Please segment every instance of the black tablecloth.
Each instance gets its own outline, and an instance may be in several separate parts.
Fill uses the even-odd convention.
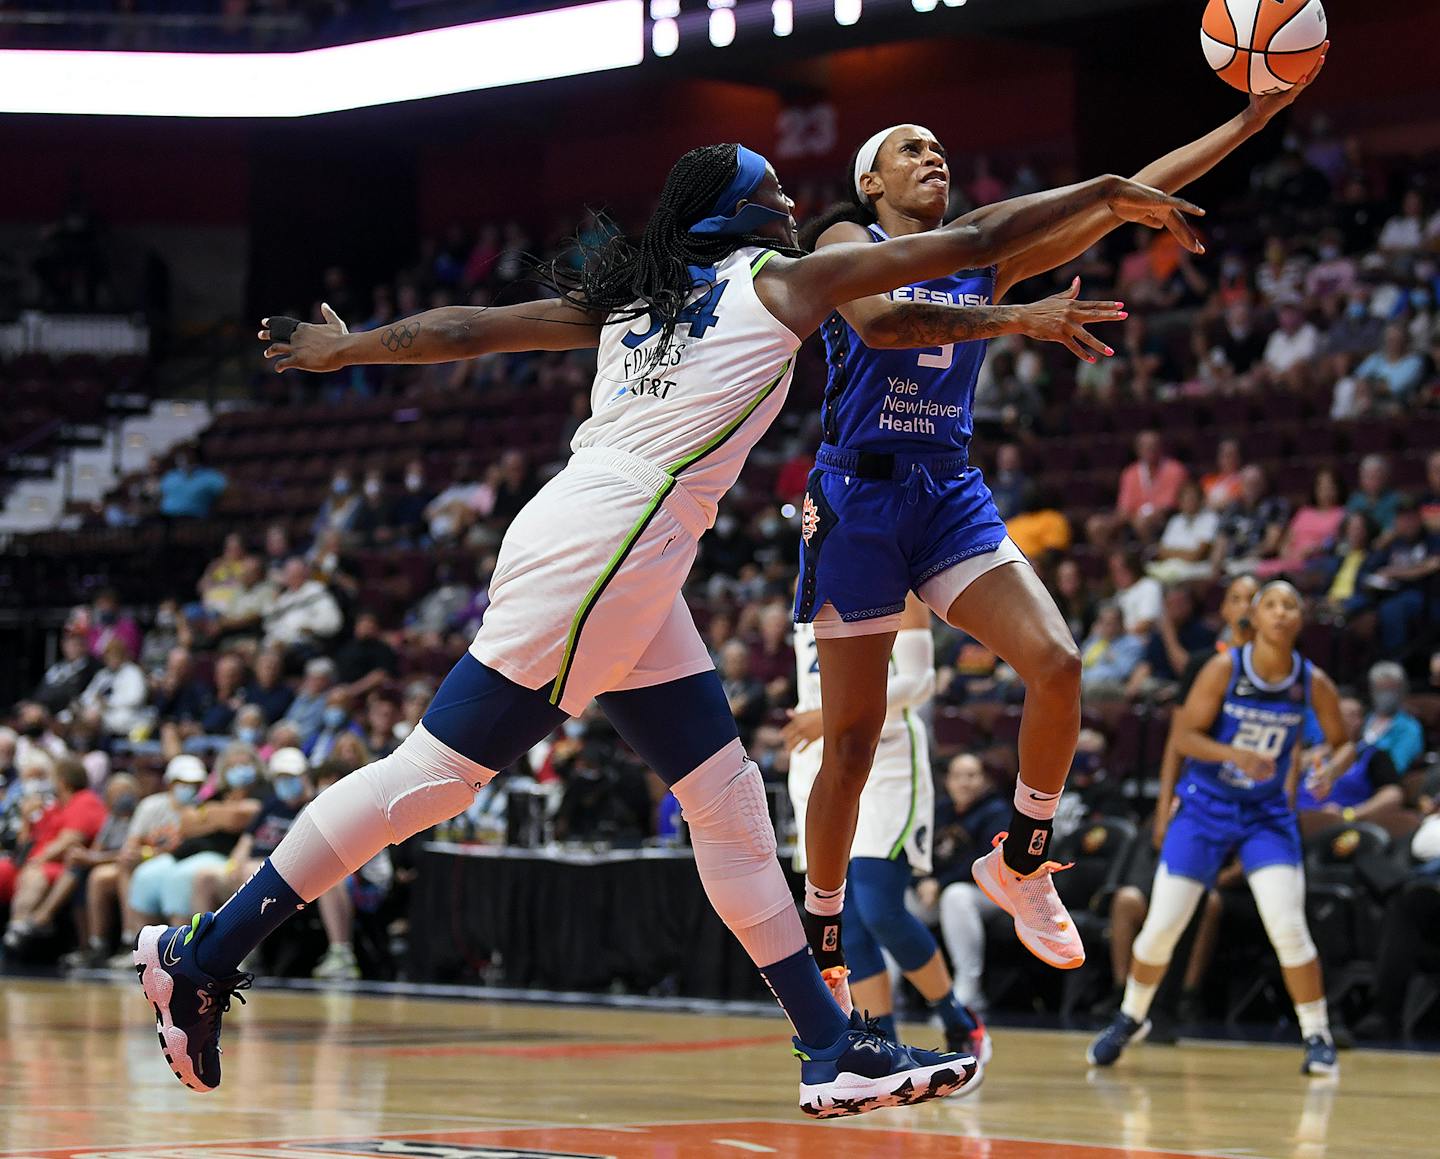
[[[497,954],[505,985],[546,989],[605,991],[617,982],[632,993],[660,992],[707,998],[763,998],[769,995],[747,956],[708,905],[689,850],[614,851],[600,854],[519,850],[432,843],[425,845],[412,898],[410,950],[412,979],[430,982],[474,982]]]

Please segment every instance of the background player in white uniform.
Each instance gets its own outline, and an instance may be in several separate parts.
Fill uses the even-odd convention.
[[[934,787],[926,724],[918,714],[934,695],[934,650],[929,608],[912,592],[902,614],[891,657],[886,718],[869,778],[861,795],[847,882],[845,940],[850,990],[855,1004],[877,1020],[889,1038],[896,1038],[891,980],[881,951],[886,949],[942,1022],[950,1049],[962,1049],[988,1062],[989,1041],[980,1019],[956,1000],[948,967],[931,930],[906,909],[905,894],[913,878],[930,874],[934,819]],[[796,853],[796,868],[803,873],[806,805],[823,753],[819,663],[813,627],[804,621],[795,626],[798,704],[786,732],[791,744],[789,787],[800,838]]]
[[[816,968],[778,861],[760,772],[744,751],[720,683],[679,594],[701,533],[785,395],[796,349],[837,302],[1013,252],[1064,216],[1102,203],[1142,221],[1162,216],[1173,229],[1188,204],[1115,177],[1017,200],[984,222],[889,244],[795,258],[793,207],[764,158],[732,143],[694,149],[675,164],[641,239],[610,237],[573,271],[551,268],[559,299],[499,309],[440,308],[356,336],[327,308],[325,325],[267,324],[261,335],[278,367],[321,371],[372,362],[442,362],[496,352],[601,347],[592,418],[577,435],[575,457],[517,516],[502,545],[484,626],[401,747],[320,794],[254,876],[215,914],[196,914],[189,926],[145,928],[134,956],[169,1065],[191,1089],[212,1090],[220,1083],[219,1028],[233,993],[250,983],[236,965],[266,934],[385,847],[462,812],[491,778],[596,696],[622,736],[673,789],[689,822],[696,860],[709,900],[754,960],[796,1028],[803,1109],[826,1117],[933,1098],[956,1090],[977,1072],[974,1059],[899,1048],[839,1012]]]

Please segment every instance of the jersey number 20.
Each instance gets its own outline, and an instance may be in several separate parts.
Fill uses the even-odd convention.
[[[1279,755],[1284,746],[1287,730],[1284,726],[1269,726],[1253,721],[1246,721],[1241,724],[1231,743],[1237,748],[1255,752],[1263,756],[1273,758]]]

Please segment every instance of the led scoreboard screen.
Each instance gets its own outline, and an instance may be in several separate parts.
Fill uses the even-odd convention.
[[[724,49],[733,44],[752,44],[764,38],[782,38],[823,28],[849,27],[859,24],[868,16],[893,15],[902,12],[925,13],[964,6],[967,0],[647,0],[647,53],[660,58],[693,51]]]

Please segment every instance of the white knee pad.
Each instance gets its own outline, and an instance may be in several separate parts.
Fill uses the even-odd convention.
[[[711,904],[728,927],[735,931],[756,925],[795,905],[776,855],[777,845],[761,773],[737,738],[672,787],[689,828],[697,866]]]
[[[1163,966],[1170,962],[1176,945],[1190,921],[1205,891],[1203,884],[1192,879],[1171,875],[1162,864],[1157,872],[1152,890],[1149,911],[1142,928],[1133,945],[1133,957],[1148,965]]]
[[[1249,882],[1265,929],[1282,967],[1289,968],[1307,964],[1316,957],[1317,951],[1309,932],[1305,912],[1305,890],[1303,873],[1299,866],[1272,864],[1249,875]]]
[[[476,794],[495,774],[444,745],[419,724],[393,754],[377,761],[336,783],[310,804],[305,813],[350,872],[354,872],[387,845],[392,845],[466,810]]]

